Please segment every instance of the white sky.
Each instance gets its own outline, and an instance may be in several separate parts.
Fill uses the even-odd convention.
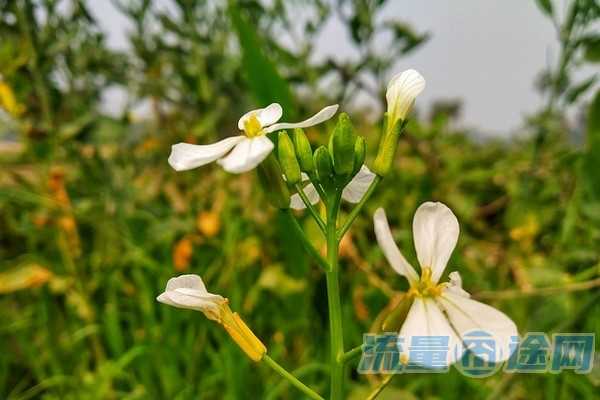
[[[521,124],[525,115],[539,109],[543,101],[533,86],[535,77],[548,63],[554,63],[558,52],[554,30],[549,20],[542,15],[533,0],[390,0],[384,11],[384,19],[396,18],[409,22],[418,32],[429,31],[432,36],[428,42],[409,57],[398,62],[397,72],[411,67],[419,70],[427,79],[427,88],[418,101],[419,106],[427,106],[433,100],[443,98],[460,98],[464,101],[463,122],[487,133],[507,135]],[[109,34],[109,45],[120,48],[126,47],[127,20],[116,11],[109,1],[89,2],[93,12]],[[339,22],[331,20],[326,26],[319,39],[317,56],[333,54],[338,58],[353,57],[351,44],[346,32]],[[115,105],[122,102],[116,93],[105,98],[107,102]],[[168,0],[162,0],[163,5],[168,7]]]

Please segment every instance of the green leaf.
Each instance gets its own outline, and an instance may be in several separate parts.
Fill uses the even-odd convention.
[[[295,108],[292,94],[287,83],[279,74],[276,67],[269,59],[263,51],[264,43],[253,25],[248,20],[248,18],[233,1],[229,3],[228,11],[234,28],[236,32],[242,53],[242,59],[245,75],[248,85],[252,91],[254,96],[261,106],[265,106],[271,103],[276,102],[281,104],[284,110],[284,114],[286,118],[291,118],[295,117]]]
[[[553,6],[551,0],[536,0],[538,6],[546,15],[551,16],[553,15]]]
[[[600,201],[600,174],[598,174],[598,167],[600,164],[600,90],[597,92],[593,101],[589,108],[587,124],[587,147],[584,155],[582,172],[585,186],[589,195],[593,201]]]

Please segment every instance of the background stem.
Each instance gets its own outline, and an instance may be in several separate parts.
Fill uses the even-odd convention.
[[[321,396],[305,385],[295,377],[276,362],[267,355],[265,354],[263,357],[262,361],[278,373],[284,378],[310,398],[316,400],[325,400]]]

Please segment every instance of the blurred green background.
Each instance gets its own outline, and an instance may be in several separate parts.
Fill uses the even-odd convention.
[[[211,291],[225,295],[267,346],[270,355],[323,394],[327,388],[327,307],[324,276],[305,254],[281,215],[267,203],[254,174],[229,175],[216,166],[177,174],[165,162],[173,142],[208,143],[236,133],[237,119],[246,111],[276,101],[283,104],[287,119],[300,119],[333,102],[339,102],[368,142],[369,161],[376,153],[381,112],[350,103],[358,92],[366,92],[382,107],[386,85],[399,59],[425,48],[432,35],[384,13],[385,0],[207,1],[172,0],[173,13],[156,7],[152,0],[111,2],[129,22],[128,51],[111,48],[87,1],[0,0],[0,399],[297,399],[302,397],[262,365],[253,365],[219,327],[197,313],[160,306],[155,300],[169,277],[181,273],[201,274]],[[556,29],[558,55],[541,67],[537,87],[545,103],[522,121],[522,134],[502,139],[483,139],[457,122],[461,101],[438,101],[428,109],[419,109],[401,140],[394,173],[383,181],[341,247],[345,343],[359,345],[365,332],[378,332],[382,317],[407,285],[385,262],[372,233],[371,215],[378,206],[385,207],[399,245],[414,264],[411,227],[412,213],[422,201],[434,199],[447,203],[460,219],[461,235],[448,270],[459,270],[468,291],[512,316],[521,331],[600,333],[600,98],[595,75],[579,78],[580,68],[597,68],[600,59],[599,4],[594,0],[565,1],[559,14],[551,0],[538,0],[538,9]],[[597,363],[591,374],[497,375],[473,380],[458,373],[396,376],[380,399],[599,399],[600,368]],[[360,58],[345,62],[311,57],[319,31],[334,13]],[[349,399],[361,399],[380,378],[355,374],[355,362],[349,370]],[[106,92],[116,88],[127,93],[127,102],[118,116],[105,112]],[[327,124],[307,131],[314,145],[324,142]],[[392,39],[383,52],[374,46],[381,31]],[[306,218],[303,225],[322,249],[316,227]],[[293,49],[277,40],[282,31],[295,37]],[[310,15],[300,22],[294,17],[299,10]],[[568,115],[566,109],[575,109],[578,119]],[[146,112],[134,112],[141,102]]]

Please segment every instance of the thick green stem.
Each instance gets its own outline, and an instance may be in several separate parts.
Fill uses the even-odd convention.
[[[311,389],[300,381],[267,355],[265,354],[262,359],[262,361],[274,370],[294,386],[305,394],[310,398],[316,400],[325,400],[320,395]]]
[[[331,368],[331,385],[330,400],[339,400],[343,399],[344,364],[337,361],[344,355],[343,333],[341,307],[339,283],[339,270],[338,259],[339,243],[337,239],[337,229],[336,225],[340,201],[340,193],[335,193],[328,202],[327,219],[327,256],[330,268],[326,274],[328,301],[329,310],[331,357],[330,356]]]

